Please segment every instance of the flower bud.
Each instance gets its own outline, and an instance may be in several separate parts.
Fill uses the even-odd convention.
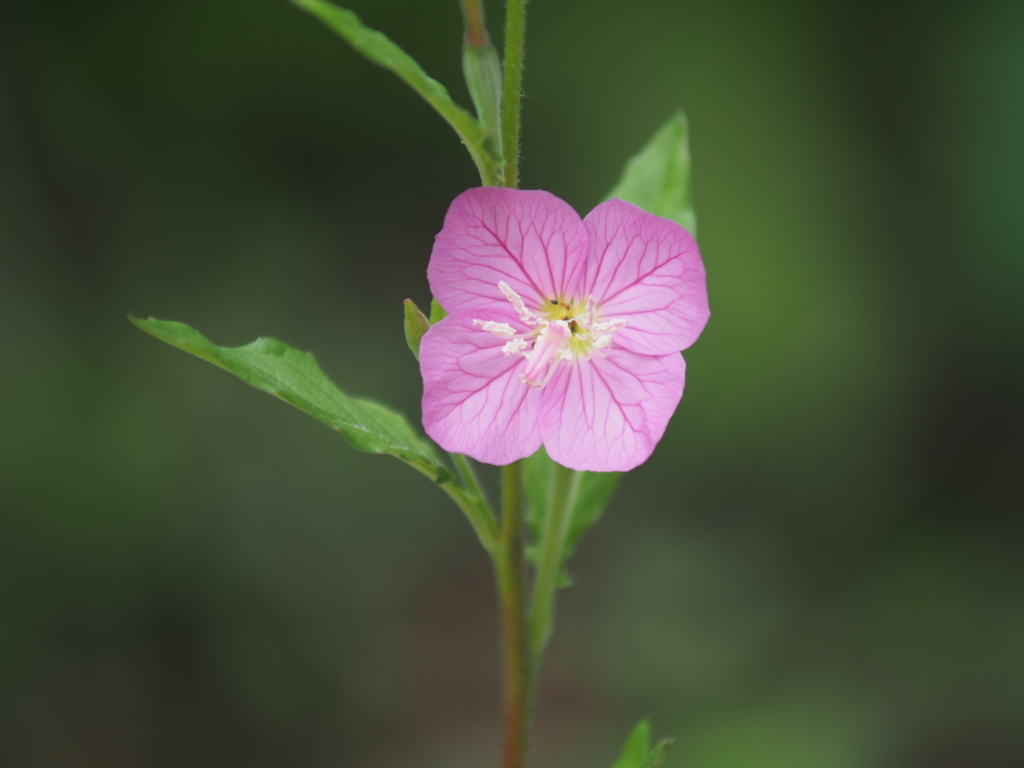
[[[427,318],[419,309],[411,299],[405,299],[404,304],[404,330],[407,343],[414,356],[419,360],[419,350],[422,337],[430,327],[430,323]]]
[[[484,23],[482,6],[477,2],[463,1],[463,8],[466,31],[463,50],[463,69],[466,82],[480,122],[490,135],[496,154],[500,154],[501,142],[501,130],[502,68],[499,56],[488,36]]]

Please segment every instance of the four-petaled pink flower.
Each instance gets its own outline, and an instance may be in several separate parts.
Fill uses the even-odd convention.
[[[531,455],[543,444],[552,459],[573,470],[626,471],[648,459],[683,394],[685,365],[680,353],[697,339],[709,317],[704,268],[694,239],[682,226],[616,199],[598,205],[583,221],[567,203],[547,192],[486,187],[468,190],[453,200],[434,245],[427,273],[432,293],[450,315],[429,329],[420,346],[420,368],[424,380],[423,421],[427,434],[446,450],[466,454],[482,462],[502,465]]]

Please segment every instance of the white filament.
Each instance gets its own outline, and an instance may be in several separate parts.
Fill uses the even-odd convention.
[[[504,281],[498,282],[498,288],[513,306],[518,314],[521,320],[528,325],[533,326],[537,325],[541,321],[526,307],[522,298]]]

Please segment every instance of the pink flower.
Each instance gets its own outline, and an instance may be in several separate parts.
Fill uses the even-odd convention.
[[[554,461],[577,470],[626,471],[649,458],[683,394],[685,365],[680,353],[697,339],[709,317],[704,268],[694,238],[679,225],[616,199],[598,205],[583,221],[567,203],[546,192],[486,187],[468,190],[453,200],[434,245],[427,273],[433,295],[450,314],[425,333],[419,350],[424,385],[422,408],[425,431],[445,450],[466,454],[484,463],[506,464],[534,453],[543,444]]]

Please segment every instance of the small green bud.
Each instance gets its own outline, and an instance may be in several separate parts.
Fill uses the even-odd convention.
[[[500,156],[501,140],[501,115],[503,82],[501,61],[487,33],[482,0],[461,0],[465,29],[463,52],[463,69],[466,83],[476,110],[478,120],[489,134],[493,149]]]
[[[404,301],[404,330],[407,343],[414,356],[418,359],[421,340],[423,336],[429,329],[431,323],[410,298]]]

